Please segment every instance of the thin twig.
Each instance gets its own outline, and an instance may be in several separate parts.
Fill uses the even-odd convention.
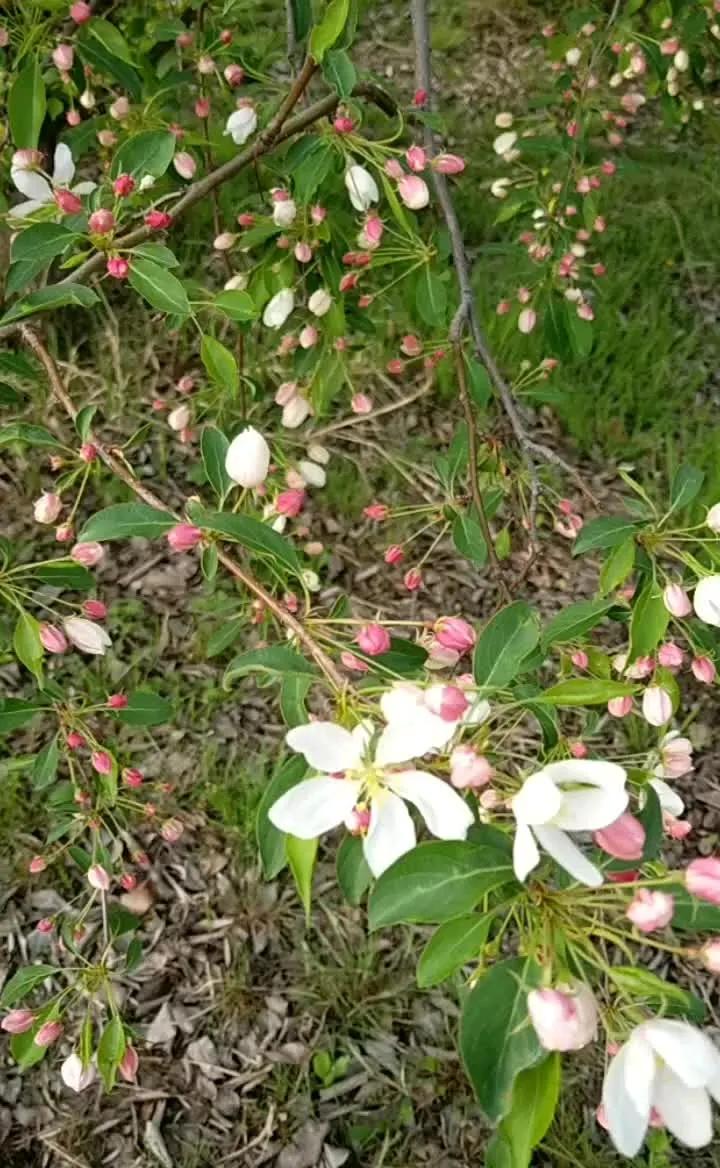
[[[258,598],[280,623],[294,635],[336,689],[341,690],[346,688],[348,683],[330,658],[296,618],[276,600],[250,572],[225,551],[219,550],[218,559],[230,574]],[[136,478],[120,453],[107,447],[93,435],[92,442],[104,464],[139,498],[151,506],[180,518],[155,493]],[[24,342],[38,358],[46,372],[53,396],[74,422],[78,412],[66,389],[55,361],[37,334],[28,325],[21,325],[21,335]]]
[[[393,402],[365,414],[357,415],[338,421],[311,433],[310,438],[315,441],[337,431],[347,427],[363,423],[371,422],[379,417],[404,408],[429,392],[433,385],[429,380],[419,389]]]

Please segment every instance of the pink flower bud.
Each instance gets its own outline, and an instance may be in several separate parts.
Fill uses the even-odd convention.
[[[720,940],[713,940],[706,943],[700,951],[700,956],[705,968],[714,973],[720,973]]]
[[[82,0],[78,0],[70,6],[70,18],[77,24],[83,24],[90,20],[92,13],[91,5]]]
[[[346,134],[351,133],[354,129],[355,124],[352,118],[342,115],[338,115],[333,121],[333,127],[336,132],[340,134]]]
[[[106,618],[108,611],[107,606],[101,601],[95,599],[91,599],[84,602],[82,608],[84,615],[94,620],[101,620]]]
[[[372,412],[373,406],[372,399],[367,395],[363,393],[355,393],[351,400],[351,409],[354,414],[359,415],[366,415]]]
[[[190,422],[191,415],[189,407],[185,405],[181,405],[172,410],[167,419],[169,427],[174,431],[179,433],[187,428]]]
[[[76,562],[86,567],[92,567],[97,565],[101,561],[105,554],[105,550],[102,544],[98,542],[81,542],[75,544],[71,550],[70,557]]]
[[[141,771],[135,768],[125,768],[122,773],[123,783],[131,789],[137,789],[142,785],[144,777]]]
[[[114,230],[116,222],[114,215],[108,210],[98,210],[91,214],[88,221],[89,231],[94,234],[105,235],[110,233]]]
[[[425,705],[431,712],[445,721],[456,722],[465,714],[470,705],[466,696],[459,687],[452,685],[433,685],[425,692]]]
[[[205,119],[210,115],[211,107],[211,103],[209,99],[205,97],[201,97],[196,100],[194,110],[196,116],[201,119]]]
[[[119,882],[122,888],[126,891],[133,891],[137,886],[138,880],[132,873],[123,873]]]
[[[313,325],[306,325],[301,331],[299,335],[299,340],[301,348],[305,349],[309,349],[315,346],[319,339],[319,332]]]
[[[21,1008],[12,1010],[0,1021],[0,1029],[11,1034],[22,1034],[29,1030],[33,1025],[35,1021],[35,1016],[31,1010]]]
[[[220,39],[222,44],[226,46],[232,43],[233,37],[232,31],[228,29],[223,29],[220,34]]]
[[[139,1065],[139,1057],[136,1051],[131,1045],[127,1045],[122,1059],[118,1065],[118,1070],[121,1077],[127,1082],[135,1082]]]
[[[474,789],[484,786],[490,781],[493,775],[493,769],[487,758],[477,754],[476,750],[470,745],[459,745],[453,749],[450,755],[450,780],[453,786],[459,789],[469,788]]]
[[[290,518],[296,518],[302,510],[306,500],[306,492],[300,488],[292,488],[280,493],[275,500],[275,509],[278,514],[286,516]]]
[[[712,660],[706,656],[702,656],[694,659],[691,664],[691,670],[696,680],[704,684],[712,684],[715,679],[716,673],[716,668]]]
[[[684,654],[681,648],[673,642],[668,642],[659,647],[657,655],[658,661],[661,666],[671,669],[678,669],[682,666],[684,659]]]
[[[110,754],[104,750],[94,751],[91,755],[91,764],[97,773],[103,775],[108,775],[112,772],[113,766],[113,760]]]
[[[342,651],[340,657],[341,663],[346,668],[360,673],[364,673],[368,672],[370,667],[368,663],[349,651]]]
[[[597,1005],[591,989],[579,983],[576,987],[562,986],[555,989],[547,988],[530,990],[527,1000],[528,1012],[541,1044],[546,1050],[569,1051],[579,1050],[595,1038],[597,1030]]]
[[[245,75],[244,71],[240,65],[236,64],[229,64],[223,71],[224,78],[230,87],[235,88],[241,85],[244,79]]]
[[[417,108],[421,108],[426,105],[428,98],[428,92],[424,89],[418,87],[413,96],[413,105]]]
[[[720,859],[713,857],[705,857],[694,860],[689,864],[685,874],[685,883],[688,890],[692,895],[720,906]]]
[[[48,917],[44,917],[39,920],[36,925],[36,930],[42,934],[50,934],[54,929],[54,921]]]
[[[520,313],[518,319],[518,329],[521,333],[526,335],[532,332],[535,327],[537,320],[537,314],[532,308],[525,308]]]
[[[294,255],[297,261],[301,263],[308,263],[312,260],[313,254],[312,249],[308,243],[302,241],[297,243],[294,249]]]
[[[167,230],[173,223],[172,217],[169,213],[155,209],[146,214],[144,218],[145,225],[154,230]]]
[[[71,731],[66,738],[66,744],[70,750],[74,750],[78,749],[85,745],[86,741],[83,735],[76,731]]]
[[[187,523],[180,523],[167,532],[167,538],[168,544],[171,550],[179,553],[186,552],[194,548],[202,540],[202,529]]]
[[[87,880],[91,887],[97,890],[105,892],[109,890],[110,886],[110,876],[104,867],[100,865],[93,865],[88,869],[87,876]]]
[[[680,48],[680,41],[675,37],[662,41],[660,44],[660,51],[662,55],[673,56],[677,53]]]
[[[376,656],[387,652],[391,645],[391,638],[389,632],[381,625],[371,623],[361,628],[356,638],[357,643],[364,653],[370,656]]]
[[[587,757],[589,752],[586,744],[581,741],[576,741],[569,744],[569,749],[570,753],[573,758],[582,759]]]
[[[645,844],[646,833],[642,824],[632,813],[626,812],[608,826],[595,832],[593,837],[596,845],[612,857],[623,860],[638,860],[642,858]]]
[[[577,669],[586,670],[589,664],[589,658],[586,652],[582,650],[577,650],[571,654],[571,662]]]
[[[399,359],[392,359],[387,362],[386,369],[388,373],[394,376],[401,376],[404,372],[405,366],[403,361]]]
[[[432,163],[434,169],[440,173],[448,175],[454,175],[463,172],[466,166],[464,159],[454,154],[444,153],[437,156]]]
[[[421,146],[413,145],[406,150],[406,160],[408,165],[412,171],[419,173],[423,171],[427,164],[427,158],[425,150]]]
[[[229,232],[224,232],[215,237],[213,244],[214,249],[217,251],[226,251],[231,249],[236,242],[237,236]]]
[[[68,542],[74,538],[74,532],[72,524],[62,524],[57,527],[55,533],[55,537],[58,542]]]
[[[365,517],[375,521],[383,521],[388,517],[390,510],[386,504],[382,503],[374,503],[362,509]]]
[[[81,120],[81,115],[76,109],[69,109],[66,114],[66,121],[69,126],[74,127],[80,124]]]
[[[43,623],[39,627],[38,635],[42,645],[48,653],[59,654],[65,652],[68,648],[68,642],[63,632],[55,626]]]
[[[197,68],[199,73],[204,76],[213,74],[215,67],[215,62],[209,55],[201,55],[197,62]]]
[[[615,717],[621,718],[629,715],[632,710],[633,704],[631,696],[627,695],[610,699],[607,705],[608,712]]]
[[[128,174],[121,174],[115,181],[113,185],[114,193],[119,197],[127,197],[131,195],[135,189],[136,184],[134,178]]]
[[[415,210],[423,209],[428,205],[430,196],[428,187],[424,180],[417,175],[404,175],[398,182],[398,193],[402,202],[410,209]]]
[[[172,844],[177,843],[183,834],[184,830],[184,826],[180,820],[176,818],[172,818],[164,822],[161,828],[161,835],[165,842]]]
[[[662,686],[651,685],[644,691],[642,702],[642,714],[646,721],[652,726],[662,726],[671,719],[673,710],[671,696]]]
[[[108,696],[106,705],[111,709],[118,710],[126,708],[128,706],[129,700],[127,696],[123,694],[117,693]]]
[[[409,591],[415,591],[420,589],[423,584],[422,574],[419,568],[411,568],[404,574],[403,581],[405,588]]]
[[[106,268],[108,275],[115,279],[126,279],[129,274],[130,268],[128,260],[120,256],[109,257],[106,264]]]
[[[30,874],[39,874],[47,868],[47,862],[45,857],[39,855],[34,857],[33,857],[28,866],[28,870]]]
[[[57,69],[61,72],[67,72],[72,69],[74,61],[74,50],[72,45],[68,44],[58,44],[52,54],[52,59]]]
[[[173,165],[175,172],[179,174],[181,179],[194,179],[195,172],[199,170],[193,155],[184,150],[177,152],[173,160]]]
[[[647,889],[638,889],[626,912],[628,918],[638,930],[644,933],[650,933],[657,929],[665,927],[671,920],[674,912],[674,899],[672,895],[658,891]]]
[[[692,612],[692,604],[690,598],[684,588],[676,583],[671,583],[666,586],[663,592],[663,600],[666,610],[676,617],[681,618],[687,616]]]
[[[109,114],[114,120],[121,121],[125,119],[128,115],[130,110],[130,104],[127,97],[121,96],[112,103],[109,108]]]
[[[49,1046],[60,1038],[64,1031],[64,1027],[62,1023],[58,1021],[48,1021],[41,1026],[35,1035],[34,1042],[38,1047],[45,1047]]]
[[[57,206],[64,214],[76,214],[82,211],[82,202],[80,198],[69,190],[63,189],[57,189],[54,193],[54,199]]]
[[[474,647],[476,639],[475,630],[468,622],[458,617],[441,617],[433,627],[436,638],[443,647],[453,650],[461,654],[469,651]]]
[[[310,214],[312,222],[316,225],[322,224],[327,216],[327,209],[317,204],[312,206]]]
[[[391,545],[384,551],[384,562],[389,565],[401,564],[405,557],[404,549],[399,545]]]
[[[400,346],[401,350],[405,356],[413,358],[420,355],[423,350],[423,346],[418,337],[412,334],[408,334],[403,337]]]
[[[62,508],[62,501],[59,495],[52,493],[43,493],[39,499],[35,502],[33,509],[34,518],[37,522],[45,524],[51,524],[55,522]]]
[[[177,35],[175,42],[177,46],[182,49],[189,48],[193,43],[194,35],[191,31],[186,31]]]

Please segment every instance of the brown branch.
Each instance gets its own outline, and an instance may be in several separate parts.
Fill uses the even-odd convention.
[[[219,550],[218,559],[230,574],[241,583],[262,602],[278,621],[294,635],[336,689],[343,690],[348,684],[331,659],[317,643],[300,622],[277,601],[251,573],[226,552]],[[75,420],[78,412],[65,386],[55,361],[42,341],[30,327],[24,324],[20,326],[21,339],[31,349],[42,365],[47,375],[52,395],[62,407],[71,420]],[[139,498],[152,507],[171,514],[181,522],[181,517],[164,503],[155,493],[136,478],[122,457],[93,436],[92,441],[102,462]]]
[[[526,464],[530,476],[532,497],[536,498],[539,491],[536,457],[560,468],[571,477],[586,496],[593,498],[578,472],[557,453],[545,445],[534,440],[528,432],[519,413],[510,385],[502,374],[485,338],[479,318],[463,234],[447,178],[437,171],[433,171],[433,181],[439,204],[450,236],[455,272],[460,294],[460,306],[451,330],[451,341],[459,341],[465,329],[469,331],[477,357],[485,367],[500,400]],[[417,87],[426,91],[429,107],[433,104],[432,91],[430,33],[427,0],[411,0],[412,16],[415,45],[415,74]],[[427,155],[432,159],[436,153],[436,141],[432,128],[426,124],[424,128],[424,144]],[[534,541],[534,530],[530,539]]]

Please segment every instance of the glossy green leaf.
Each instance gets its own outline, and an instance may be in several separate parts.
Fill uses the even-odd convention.
[[[312,893],[312,884],[317,855],[318,845],[318,839],[301,839],[291,835],[286,835],[285,844],[287,860],[294,879],[297,891],[305,910],[306,924],[310,920]]]
[[[572,604],[553,617],[544,630],[542,636],[542,643],[545,648],[555,645],[569,644],[580,639],[599,624],[612,606],[612,602],[600,600],[584,600]]]
[[[509,1168],[529,1168],[533,1150],[543,1139],[553,1120],[560,1092],[562,1067],[560,1055],[556,1052],[547,1056],[541,1063],[520,1072],[515,1080],[510,1110],[503,1120],[498,1134],[508,1147],[510,1157]]]
[[[10,307],[0,320],[0,325],[5,325],[34,315],[41,312],[51,311],[63,307],[74,307],[89,308],[96,304],[99,299],[96,293],[91,289],[82,285],[63,285],[52,286],[28,293]]]
[[[14,1006],[21,1001],[34,989],[49,977],[61,972],[54,966],[43,963],[22,968],[15,973],[5,985],[0,996],[0,1007],[9,1008]]]
[[[154,309],[171,315],[186,316],[190,314],[191,308],[184,286],[169,270],[151,261],[134,256],[130,263],[129,283]]]
[[[149,130],[134,134],[121,144],[112,161],[111,168],[111,177],[115,178],[120,174],[127,173],[138,179],[147,174],[159,179],[168,168],[175,153],[176,143],[174,135],[167,131]]]
[[[540,628],[537,615],[525,601],[516,601],[495,614],[484,628],[476,644],[473,661],[473,674],[478,685],[501,687],[510,683],[520,671],[523,660],[529,655],[539,642]]]
[[[39,261],[44,264],[61,254],[76,237],[76,233],[61,224],[49,223],[39,223],[30,226],[19,232],[13,240],[11,258],[13,263],[18,262]]]
[[[624,583],[633,570],[635,560],[636,546],[633,536],[627,538],[612,548],[601,569],[599,580],[599,590],[605,596]]]
[[[0,701],[0,734],[8,733],[27,725],[35,716],[42,707],[38,702],[20,700],[20,699],[9,698]]]
[[[426,988],[440,983],[468,963],[479,958],[486,942],[493,916],[491,912],[481,915],[472,913],[459,916],[442,924],[433,935],[421,953],[417,968],[417,983],[420,988]]]
[[[310,719],[305,704],[305,700],[313,681],[312,676],[300,674],[289,674],[282,677],[280,687],[280,708],[284,722],[290,728],[304,724]]]
[[[312,676],[317,673],[315,666],[299,653],[287,645],[275,645],[269,647],[247,651],[234,658],[227,667],[223,679],[223,688],[228,689],[235,680],[250,673],[257,672],[283,677],[291,674]]]
[[[694,994],[676,985],[665,977],[660,977],[641,967],[608,965],[608,976],[623,993],[632,999],[633,1005],[641,1009],[645,1008],[654,1013],[684,1017],[693,1022],[699,1023],[704,1020],[707,1013],[705,1003]]]
[[[31,773],[31,782],[34,790],[43,790],[52,785],[56,779],[59,760],[59,751],[57,741],[56,735],[35,757]]]
[[[664,637],[671,616],[664,604],[662,588],[651,580],[644,588],[633,604],[630,625],[630,642],[628,661],[633,662],[639,657],[651,655]]]
[[[46,91],[39,62],[36,58],[22,70],[14,80],[7,98],[7,114],[14,144],[17,149],[36,148],[46,111]]]
[[[591,678],[578,678],[560,682],[546,690],[532,700],[536,703],[548,704],[558,707],[589,706],[603,704],[614,698],[630,695],[636,692],[636,686],[631,683],[617,682]]]
[[[343,50],[332,50],[327,52],[323,60],[323,75],[325,79],[336,91],[343,100],[350,97],[357,82],[357,72],[349,55]]]
[[[14,651],[18,659],[36,678],[40,683],[42,676],[42,666],[44,651],[39,635],[40,625],[36,618],[26,611],[22,611],[19,615],[14,629],[13,642]]]
[[[351,905],[358,905],[372,882],[372,874],[364,856],[362,837],[346,834],[338,850],[336,860],[336,871],[338,883],[345,898]]]
[[[615,547],[634,535],[638,529],[638,521],[626,516],[605,516],[590,521],[583,526],[573,545],[573,555],[578,555],[585,552],[597,550],[603,550]]]
[[[192,522],[203,528],[217,533],[232,541],[238,542],[252,551],[277,562],[281,566],[297,574],[302,570],[294,547],[267,524],[246,515],[207,511],[199,506],[190,506],[189,511]]]
[[[671,486],[671,511],[677,511],[687,506],[694,501],[701,489],[705,478],[704,471],[687,464],[679,467],[673,479]]]
[[[95,586],[95,576],[82,566],[69,560],[45,564],[31,569],[31,576],[43,583],[55,587],[80,591],[86,591]]]
[[[234,395],[239,391],[240,377],[237,363],[233,354],[225,345],[209,335],[203,335],[201,345],[201,359],[208,375],[214,384]]]
[[[15,442],[22,443],[33,446],[61,449],[62,445],[56,437],[44,427],[29,423],[15,422],[0,428],[0,445],[9,444]]]
[[[232,486],[232,482],[225,469],[225,462],[229,441],[222,431],[212,426],[208,426],[203,429],[201,436],[201,454],[206,475],[211,485],[221,501]]]
[[[96,541],[102,542],[139,536],[150,539],[163,535],[177,523],[174,517],[167,513],[143,503],[114,504],[98,512],[88,520],[78,538],[81,542]]]
[[[455,547],[459,553],[477,565],[482,566],[487,562],[488,552],[486,541],[481,527],[473,512],[467,510],[457,515],[452,526],[452,537]]]
[[[166,723],[172,719],[174,711],[172,703],[151,691],[143,690],[137,690],[130,694],[127,706],[117,712],[118,719],[126,725],[141,726],[154,726]]]
[[[720,931],[720,906],[696,898],[681,884],[665,887],[664,890],[672,894],[674,899],[674,911],[672,921],[672,928],[676,931],[698,933],[716,933]]]
[[[422,269],[416,285],[415,301],[418,314],[424,323],[431,327],[437,327],[445,322],[447,307],[447,293],[446,286],[441,277],[428,265]]]
[[[258,808],[256,827],[257,840],[265,879],[274,879],[285,866],[287,862],[285,843],[286,836],[269,821],[268,814],[270,807],[286,792],[303,780],[307,769],[307,764],[302,756],[296,755],[285,760],[279,767],[265,789]]]
[[[126,1047],[124,1028],[121,1018],[114,1014],[105,1027],[100,1038],[96,1056],[98,1069],[102,1078],[106,1091],[111,1091],[114,1085],[118,1067],[124,1055]]]
[[[213,307],[221,312],[233,321],[241,323],[255,320],[259,314],[252,298],[247,291],[239,290],[228,290],[220,293],[213,299]]]
[[[326,52],[338,41],[344,29],[349,13],[349,0],[330,0],[325,4],[321,20],[311,32],[309,45],[310,53],[317,63],[322,62]]]

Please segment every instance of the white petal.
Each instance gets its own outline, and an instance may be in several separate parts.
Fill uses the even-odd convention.
[[[604,1081],[602,1099],[606,1114],[610,1135],[617,1149],[625,1156],[635,1156],[642,1146],[650,1114],[650,1098],[655,1069],[653,1053],[647,1045],[633,1037],[612,1060]],[[634,1096],[630,1096],[627,1083],[632,1076],[635,1086]]]
[[[576,880],[589,887],[599,887],[603,882],[603,876],[599,869],[587,859],[581,851],[563,831],[549,825],[537,825],[534,829],[537,842],[558,864]]]
[[[447,722],[433,714],[425,707],[423,690],[412,684],[398,683],[383,695],[380,701],[381,708],[388,725],[381,735],[376,752],[376,760],[382,764],[402,763],[431,751],[441,749],[447,744],[457,728],[457,723]]]
[[[523,883],[527,876],[540,862],[540,855],[531,828],[523,823],[518,823],[513,846],[513,864],[516,878]]]
[[[476,696],[474,700],[467,695],[471,701],[470,708],[466,711],[461,720],[462,725],[476,726],[484,723],[489,718],[491,711],[491,707],[488,701],[483,698]]]
[[[710,1099],[705,1089],[700,1087],[692,1088],[684,1084],[667,1066],[658,1069],[654,1087],[652,1101],[670,1132],[685,1145],[692,1148],[701,1148],[712,1141],[712,1120]]]
[[[302,782],[288,791],[269,808],[268,817],[276,828],[302,839],[312,839],[343,823],[355,806],[362,786],[361,782],[320,776]]]
[[[672,815],[678,817],[683,814],[685,807],[683,800],[668,784],[661,779],[655,778],[650,780],[649,784],[656,792],[662,809]]]
[[[286,736],[286,741],[292,749],[304,755],[309,765],[321,772],[332,774],[342,772],[357,765],[360,760],[360,744],[350,731],[333,723],[320,721],[305,724],[291,729]]]
[[[446,782],[424,771],[411,770],[396,774],[386,775],[385,782],[395,793],[416,806],[431,833],[440,839],[464,839],[474,820],[473,814],[464,800]]]
[[[29,199],[42,204],[52,201],[53,196],[51,187],[46,178],[34,171],[20,167],[11,169],[11,179],[17,189]]]
[[[81,181],[72,188],[72,193],[81,196],[89,194],[97,189],[97,183],[90,181]]]
[[[624,788],[627,776],[624,768],[616,764],[600,760],[584,760],[569,759],[547,764],[543,769],[560,786],[568,784],[590,785],[608,790]]]
[[[68,146],[63,143],[59,143],[56,148],[54,156],[53,171],[53,185],[60,187],[69,187],[75,173],[75,168],[71,152]]]
[[[23,218],[33,213],[37,210],[46,205],[45,201],[27,200],[10,208],[8,213],[11,218]]]
[[[417,708],[424,705],[424,696],[421,688],[410,683],[399,682],[395,684],[383,694],[380,700],[380,705],[383,716],[388,723],[399,721],[416,716]]]
[[[397,859],[415,846],[416,839],[415,830],[411,817],[402,799],[388,790],[382,790],[372,802],[369,828],[363,844],[364,855],[373,875],[377,877]]]
[[[720,1052],[704,1032],[684,1021],[668,1019],[653,1019],[642,1026],[643,1036],[661,1058],[688,1087],[704,1087],[713,1080],[720,1071]]]
[[[375,727],[370,719],[365,719],[364,721],[355,726],[351,732],[351,735],[355,743],[359,758],[363,757],[367,754],[370,742],[374,733]]]
[[[601,789],[591,788],[566,791],[562,794],[562,803],[559,811],[552,819],[553,825],[564,830],[579,831],[593,831],[607,826],[617,820],[627,807],[629,794],[622,788]]]
[[[544,823],[553,818],[561,808],[563,798],[562,794],[546,771],[542,770],[528,777],[518,793],[512,800],[512,810],[518,823],[533,824]]]

